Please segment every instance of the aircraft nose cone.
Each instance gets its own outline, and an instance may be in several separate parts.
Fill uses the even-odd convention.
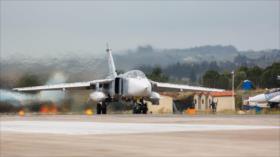
[[[137,96],[144,97],[149,95],[151,90],[151,89],[147,81],[143,80],[130,80],[129,83],[129,95],[133,96]]]
[[[278,103],[276,102],[280,103],[280,95],[279,95],[277,96],[276,96],[269,100],[271,102],[273,102]]]
[[[138,88],[136,92],[134,93],[137,94],[140,96],[145,96],[147,92],[148,94],[149,90],[149,87],[144,85],[145,86],[138,86]]]

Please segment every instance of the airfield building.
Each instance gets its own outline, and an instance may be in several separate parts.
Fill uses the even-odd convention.
[[[173,98],[168,96],[161,96],[159,103],[159,105],[152,105],[149,101],[148,104],[148,113],[157,114],[172,114],[173,112]]]
[[[211,104],[212,102],[216,103],[216,110],[217,112],[221,111],[230,110],[234,111],[235,109],[235,102],[233,97],[232,96],[233,93],[230,91],[225,91],[221,92],[199,92],[195,93],[194,98],[195,109],[198,111],[210,111],[211,109]]]

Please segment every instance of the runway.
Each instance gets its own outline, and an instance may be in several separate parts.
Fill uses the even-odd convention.
[[[204,131],[214,131],[237,130],[241,130],[264,129],[280,129],[280,127],[276,126],[246,125],[247,126],[241,125],[220,125],[184,124],[173,123],[167,124],[140,123],[121,123],[99,122],[86,122],[68,121],[64,122],[58,121],[4,121],[1,124],[0,132],[5,132],[31,133],[62,134],[74,135],[109,134],[120,134],[143,133],[154,133],[175,132]]]
[[[139,157],[147,156],[149,157],[162,156],[166,157],[205,156],[213,157],[214,156],[233,157],[238,156],[279,157],[280,151],[280,119],[279,115],[269,116],[262,115],[250,116],[231,116],[211,115],[201,116],[167,115],[163,116],[143,115],[117,115],[95,116],[65,115],[57,115],[35,116],[31,115],[26,117],[10,116],[1,116],[0,131],[0,156],[7,157],[47,157],[51,156],[64,157],[88,157],[92,156]]]

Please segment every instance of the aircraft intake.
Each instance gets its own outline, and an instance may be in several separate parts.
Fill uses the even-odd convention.
[[[99,102],[103,101],[106,97],[106,96],[103,92],[95,91],[96,92],[92,92],[90,95],[90,99],[95,102]]]
[[[160,94],[156,92],[152,92],[150,97],[150,101],[151,101],[153,105],[159,105],[160,95]]]

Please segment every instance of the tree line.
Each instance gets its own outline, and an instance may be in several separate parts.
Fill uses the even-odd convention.
[[[257,66],[251,67],[242,66],[235,70],[234,72],[235,78],[234,80],[235,88],[241,88],[242,84],[244,80],[249,80],[253,83],[253,87],[256,88],[273,88],[280,87],[280,79],[279,81],[278,77],[280,74],[280,62],[277,62],[272,64],[272,65],[265,68],[264,69]],[[220,73],[217,71],[213,70],[210,70],[206,71],[202,78],[202,85],[208,87],[216,88],[231,89],[232,87],[232,75],[231,73],[227,71]]]
[[[206,64],[211,66],[204,69],[209,69],[211,70],[206,70],[204,74],[199,78],[196,77],[194,71],[189,69],[184,69],[185,66],[181,64],[171,65],[174,67],[170,68],[171,66],[162,69],[159,65],[152,68],[150,67],[143,67],[140,69],[144,71],[148,78],[155,81],[166,82],[183,83],[177,80],[175,76],[179,78],[183,78],[185,76],[190,77],[190,81],[191,83],[195,82],[206,87],[228,89],[228,90],[232,89],[232,71],[227,70],[220,70],[220,67],[214,63]],[[252,83],[254,88],[273,88],[280,87],[280,81],[278,77],[280,74],[280,62],[277,62],[265,68],[262,68],[258,66],[249,67],[245,66],[241,66],[234,70],[234,84],[236,89],[240,89],[244,80],[250,80]],[[203,67],[197,66],[198,69],[202,69]],[[171,72],[170,69],[174,69]],[[220,73],[219,71],[224,71]]]

